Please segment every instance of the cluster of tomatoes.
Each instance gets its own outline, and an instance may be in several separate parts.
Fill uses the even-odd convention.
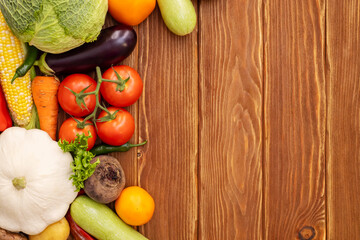
[[[119,146],[128,142],[131,138],[135,129],[135,124],[134,119],[130,113],[123,108],[132,105],[138,100],[142,93],[143,87],[143,83],[141,78],[137,71],[130,67],[125,65],[109,67],[102,75],[102,80],[99,87],[95,80],[86,74],[72,74],[66,77],[60,84],[58,91],[58,101],[63,110],[73,117],[64,121],[59,130],[59,139],[66,140],[70,142],[76,139],[77,134],[92,135],[88,140],[88,151],[93,147],[98,136],[105,143],[115,146]],[[151,219],[154,212],[155,204],[153,199],[149,193],[141,187],[136,186],[132,186],[124,189],[114,204],[116,212],[123,221],[132,226],[139,226],[145,224]],[[96,128],[91,121],[85,118],[95,113],[101,99],[105,100],[110,106],[100,112],[96,120]],[[75,97],[80,93],[90,93],[80,100]],[[113,118],[102,119],[106,118],[109,113],[114,114]],[[91,94],[96,92],[101,94]],[[113,82],[105,81],[112,80]]]
[[[58,101],[62,109],[72,117],[64,121],[61,126],[59,132],[59,139],[66,140],[70,142],[74,140],[78,134],[92,135],[88,140],[88,151],[93,147],[98,136],[104,143],[115,146],[119,146],[128,142],[131,138],[135,129],[135,122],[133,116],[124,108],[133,104],[140,98],[143,88],[143,82],[137,71],[130,67],[125,65],[114,66],[106,70],[102,75],[102,80],[99,89],[96,81],[88,75],[79,73],[68,75],[61,83],[58,90]],[[96,128],[91,120],[87,120],[86,116],[94,114],[102,98],[110,105],[106,110],[103,109],[96,118]],[[75,95],[83,93],[83,98],[78,99]],[[98,94],[89,94],[95,91],[98,89]],[[110,112],[114,116],[106,118]],[[114,80],[112,82],[104,80]]]

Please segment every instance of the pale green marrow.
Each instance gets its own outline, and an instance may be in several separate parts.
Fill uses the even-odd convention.
[[[104,204],[99,203],[95,201],[84,195],[81,195],[75,199],[70,208],[70,212],[71,216],[76,223],[83,229],[98,240],[146,240],[147,238],[125,223],[117,216],[117,214]]]
[[[191,0],[157,0],[158,5],[161,12],[162,17],[166,25],[170,31],[177,35],[182,36],[186,35],[192,32],[196,26],[197,18],[196,12]]]

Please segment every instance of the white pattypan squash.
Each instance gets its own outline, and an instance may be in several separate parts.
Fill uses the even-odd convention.
[[[30,235],[34,235],[43,231],[48,225],[58,221],[64,217],[70,205],[77,195],[75,188],[69,178],[72,174],[71,163],[73,160],[70,153],[64,153],[55,141],[50,138],[46,132],[37,129],[27,130],[17,127],[11,127],[4,131],[0,136],[0,227],[13,232],[23,232]]]

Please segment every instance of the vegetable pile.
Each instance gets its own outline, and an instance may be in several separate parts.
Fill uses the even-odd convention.
[[[49,239],[66,240],[70,235],[77,240],[90,239],[135,240],[148,239],[131,227],[144,225],[150,221],[155,211],[155,201],[146,190],[138,186],[127,186],[125,172],[120,161],[110,153],[128,151],[132,148],[144,146],[148,140],[141,143],[129,143],[135,131],[135,120],[127,108],[137,102],[143,91],[143,81],[136,69],[120,63],[133,53],[139,37],[132,26],[138,25],[145,21],[154,10],[157,2],[165,24],[173,34],[183,36],[192,32],[196,24],[196,12],[190,0],[64,0],[0,0],[0,30],[2,34],[0,41],[0,215],[0,239]],[[104,23],[107,15],[111,15],[119,24],[105,28]],[[59,111],[65,111],[67,118],[63,123],[58,122]]]

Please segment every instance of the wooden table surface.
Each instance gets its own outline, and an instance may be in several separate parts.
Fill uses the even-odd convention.
[[[114,154],[120,161],[126,173],[127,185],[141,185],[155,198],[156,208],[152,221],[137,229],[151,240],[261,240],[317,239],[346,240],[360,239],[360,22],[360,0],[316,0],[193,0],[198,16],[198,23],[194,32],[184,37],[175,36],[166,28],[157,7],[146,21],[135,27],[138,35],[137,48],[124,63],[138,70],[144,81],[144,91],[139,101],[128,109],[136,119],[136,130],[131,142],[136,143],[148,139],[148,145],[127,152]],[[106,25],[115,24],[109,16]],[[63,119],[67,116],[62,112],[59,119]]]

